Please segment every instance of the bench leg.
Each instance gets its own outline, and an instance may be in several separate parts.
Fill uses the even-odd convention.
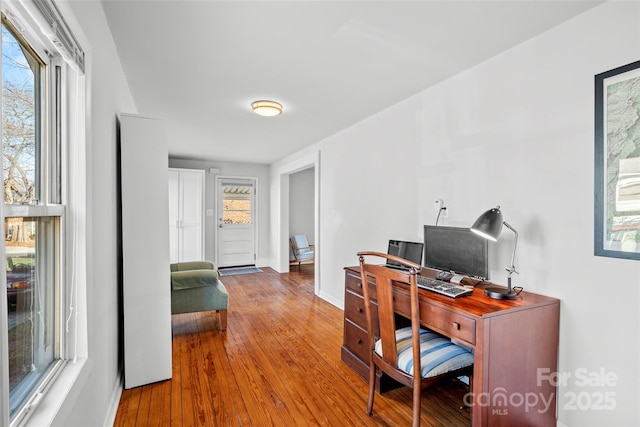
[[[227,309],[223,309],[225,310],[218,310],[219,314],[220,321],[219,330],[226,330],[227,326]]]

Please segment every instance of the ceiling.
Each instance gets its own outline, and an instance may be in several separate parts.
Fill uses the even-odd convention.
[[[187,159],[271,163],[340,131],[398,102],[535,36],[601,3],[596,1],[309,1],[212,1],[101,0],[139,114],[165,120],[168,132],[170,157]],[[258,99],[276,100],[284,105],[284,114],[276,117],[260,117],[250,111],[250,103]]]

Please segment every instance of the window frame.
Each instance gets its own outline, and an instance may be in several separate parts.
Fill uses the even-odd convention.
[[[84,54],[71,34],[71,40],[76,43],[74,51],[71,55],[49,38],[60,34],[60,28],[70,31],[52,0],[43,0],[39,2],[0,2],[2,15],[17,31],[33,52],[47,64],[41,96],[45,98],[41,130],[43,143],[39,151],[45,154],[37,167],[40,171],[40,191],[38,204],[16,205],[0,204],[0,219],[11,217],[58,217],[58,231],[54,244],[58,246],[55,268],[58,272],[55,297],[58,310],[54,326],[58,339],[56,352],[57,357],[20,411],[11,420],[9,403],[7,309],[6,283],[0,291],[0,348],[7,350],[0,352],[0,425],[20,426],[48,424],[54,420],[62,402],[72,390],[73,385],[88,373],[87,354],[87,342],[86,303],[78,299],[86,290],[86,233],[78,233],[86,227],[81,221],[86,211],[85,154],[84,102]],[[40,30],[51,18],[62,24],[53,36]],[[47,8],[56,9],[54,14],[42,13]],[[1,245],[1,254],[6,257],[5,245]],[[6,275],[2,274],[1,282],[6,282]]]
[[[27,40],[10,18],[3,14],[1,18],[1,23],[24,50],[34,57],[40,65],[34,75],[34,92],[35,97],[34,112],[34,188],[35,204],[4,204],[3,219],[20,217],[27,218],[54,218],[56,223],[54,227],[53,242],[37,240],[36,245],[51,244],[60,253],[63,249],[61,245],[61,226],[64,222],[64,205],[59,203],[54,205],[39,205],[40,201],[54,201],[49,192],[60,193],[56,187],[60,181],[48,182],[51,178],[49,164],[58,164],[61,153],[53,148],[51,135],[58,132],[57,123],[50,119],[59,106],[56,96],[61,90],[57,87],[60,82],[56,75],[59,68],[55,57],[39,46],[36,40]],[[56,377],[66,360],[65,339],[61,332],[65,301],[61,294],[61,277],[63,271],[58,254],[52,254],[54,266],[53,271],[48,271],[40,286],[53,286],[51,290],[53,325],[45,321],[46,334],[52,334],[52,360],[41,374],[32,379],[33,384],[27,386],[27,390],[20,390],[23,395],[12,417],[12,391],[9,389],[9,416],[11,425],[19,425],[39,402],[50,381]],[[36,249],[36,255],[44,260],[39,254],[40,250]],[[32,292],[41,292],[34,288]],[[9,350],[8,344],[5,348]]]

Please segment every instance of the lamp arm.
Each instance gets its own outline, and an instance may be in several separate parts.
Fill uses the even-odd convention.
[[[511,226],[506,222],[502,223],[513,232],[515,236],[514,235],[513,253],[512,251],[511,266],[506,269],[508,272],[508,292],[511,293],[512,286],[511,285],[511,279],[512,273],[517,273],[515,266],[515,258],[518,236],[518,232]]]

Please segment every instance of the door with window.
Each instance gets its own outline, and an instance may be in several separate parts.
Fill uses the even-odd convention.
[[[217,267],[226,267],[254,265],[256,257],[256,225],[256,179],[218,177],[217,182],[218,206],[217,219],[218,223],[217,244]]]

